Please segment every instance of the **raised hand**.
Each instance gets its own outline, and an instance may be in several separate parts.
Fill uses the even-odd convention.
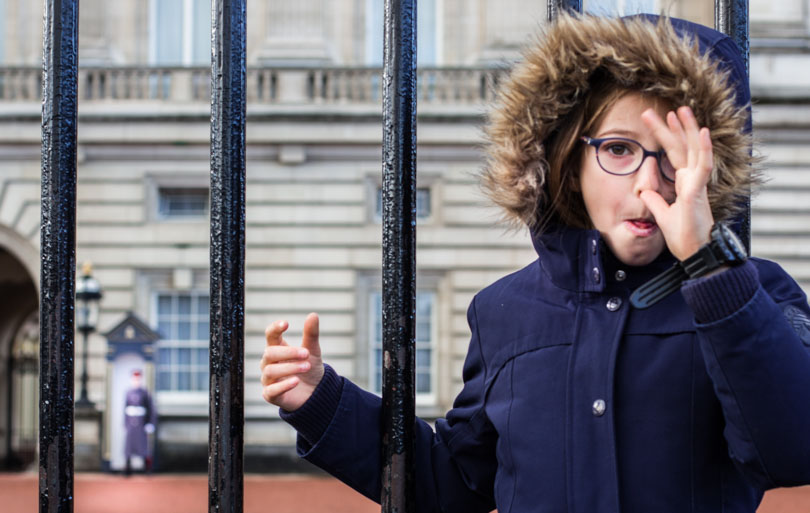
[[[277,321],[268,326],[265,333],[267,344],[261,362],[261,382],[263,389],[262,396],[268,402],[288,411],[294,411],[303,405],[310,397],[324,375],[324,369],[319,342],[319,319],[316,313],[310,313],[304,323],[301,347],[290,346],[282,336],[289,326],[288,321]]]
[[[675,183],[676,199],[671,205],[657,191],[645,190],[640,193],[640,197],[655,218],[670,251],[677,259],[683,260],[696,253],[699,248],[710,240],[710,233],[714,222],[708,197],[707,186],[713,167],[713,157],[710,133],[707,127],[700,128],[691,109],[685,105],[677,109],[677,114],[671,111],[666,115],[666,124],[655,110],[649,108],[641,116],[642,120],[665,150],[669,160],[676,169],[676,179]]]

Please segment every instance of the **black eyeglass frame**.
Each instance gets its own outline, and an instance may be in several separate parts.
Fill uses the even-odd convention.
[[[646,158],[651,156],[656,159],[657,164],[660,175],[669,183],[675,183],[675,180],[668,177],[664,172],[662,168],[662,160],[666,155],[665,150],[651,151],[646,149],[637,141],[632,139],[620,137],[593,138],[582,135],[580,140],[595,148],[597,162],[602,170],[609,174],[616,176],[625,176],[630,175],[638,171]],[[642,150],[643,156],[637,167],[630,171],[619,173],[607,170],[602,164],[599,158],[599,148],[604,141],[623,141],[635,144]],[[675,170],[673,165],[673,172]]]

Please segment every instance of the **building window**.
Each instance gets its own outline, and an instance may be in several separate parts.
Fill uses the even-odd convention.
[[[426,187],[424,188],[417,188],[416,195],[416,216],[417,220],[424,220],[429,218],[431,214],[431,189]],[[382,187],[378,186],[376,190],[376,194],[375,213],[374,215],[376,223],[382,221],[382,212],[383,208],[382,203]]]
[[[152,0],[150,6],[150,62],[154,65],[179,66],[209,65],[211,57],[211,0]]]
[[[204,217],[208,215],[208,208],[209,198],[208,189],[204,188],[184,188],[162,187],[158,189],[158,217],[163,219],[174,218],[183,218]]]
[[[157,330],[161,337],[158,344],[157,375],[157,388],[161,391],[174,391],[187,392],[208,390],[209,358],[209,296],[207,292],[157,292],[154,298],[154,308]]]
[[[440,64],[439,60],[441,39],[438,34],[440,26],[438,12],[440,0],[419,0],[417,11],[417,63],[420,67],[425,66],[435,66]],[[366,0],[366,64],[370,66],[381,66],[383,62],[384,14],[384,0]]]
[[[437,336],[437,327],[436,296],[435,292],[419,291],[416,295],[415,341],[416,357],[415,375],[416,397],[417,404],[429,404],[435,402],[435,348]],[[369,328],[371,353],[370,370],[370,385],[373,392],[380,394],[382,385],[381,365],[382,359],[382,295],[380,290],[370,292],[369,303],[369,316],[370,324]]]
[[[657,14],[659,9],[657,0],[586,0],[584,7],[585,12],[601,15],[628,15],[640,13],[650,13]]]

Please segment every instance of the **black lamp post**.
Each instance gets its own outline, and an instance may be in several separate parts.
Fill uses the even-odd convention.
[[[87,391],[88,373],[88,335],[97,328],[99,312],[99,303],[102,296],[101,285],[92,275],[92,266],[91,262],[85,262],[82,267],[82,275],[77,282],[76,291],[77,328],[83,335],[83,352],[82,356],[83,368],[81,378],[81,388],[80,397],[76,404],[83,407],[92,407],[93,403],[89,400]]]

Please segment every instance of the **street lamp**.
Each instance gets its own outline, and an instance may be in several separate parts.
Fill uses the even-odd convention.
[[[83,366],[81,378],[81,390],[80,397],[76,404],[85,407],[92,407],[93,403],[89,400],[87,391],[88,373],[88,335],[95,330],[98,322],[99,310],[99,304],[102,294],[100,283],[92,275],[92,266],[91,262],[85,262],[82,267],[82,275],[77,282],[76,289],[77,317],[77,328],[83,335],[83,352],[82,356]]]

